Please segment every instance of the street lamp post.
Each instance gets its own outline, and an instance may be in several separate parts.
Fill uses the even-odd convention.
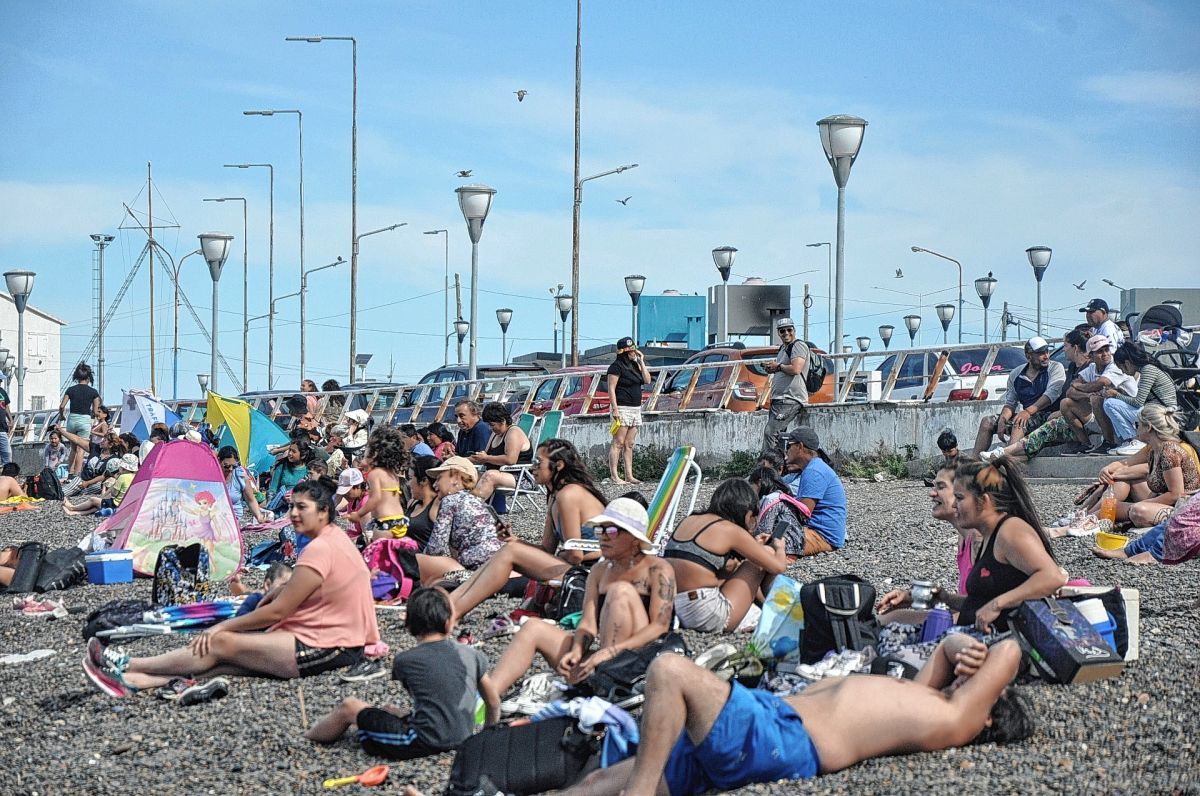
[[[299,41],[311,43],[320,43],[324,41],[347,41],[351,43],[352,65],[352,114],[351,137],[351,232],[352,247],[350,289],[349,350],[349,370],[351,383],[353,382],[356,359],[358,256],[358,241],[360,237],[357,233],[357,42],[354,36],[309,36],[305,37],[285,37],[285,41]]]
[[[987,276],[975,279],[975,288],[978,296],[983,306],[983,317],[984,321],[983,332],[983,341],[986,345],[988,341],[988,311],[991,299],[995,289],[997,279],[989,272]]]
[[[731,246],[722,246],[712,249],[712,255],[714,262],[720,273],[723,282],[722,319],[721,324],[714,336],[714,342],[723,342],[729,339],[728,324],[728,280],[731,273],[731,269],[738,250]]]
[[[460,209],[464,217],[472,244],[470,291],[470,309],[469,380],[474,381],[477,376],[477,325],[478,269],[478,242],[481,236],[483,226],[489,213],[496,189],[484,185],[474,184],[457,188]]]
[[[501,328],[502,335],[501,364],[508,365],[506,338],[507,330],[512,318],[513,312],[512,308],[497,308],[496,313],[497,321]]]
[[[274,300],[274,268],[273,264],[274,224],[273,195],[274,179],[273,164],[267,163],[245,163],[243,164],[224,164],[224,168],[231,168],[246,169],[260,167],[269,169],[269,263],[268,286],[268,306]],[[274,321],[273,315],[268,314],[268,347],[269,351],[267,373],[268,377],[267,384],[269,390],[273,384],[273,343]],[[249,319],[245,319],[245,327],[248,334]]]
[[[916,246],[912,246],[911,251],[915,253],[926,253],[953,263],[957,266],[958,272],[958,293],[957,310],[958,316],[957,343],[962,344],[962,313],[964,301],[963,298],[963,271],[961,262],[944,254],[925,248]]]
[[[935,310],[943,330],[943,345],[947,344],[948,328],[954,317],[955,313],[955,309],[954,304],[946,303],[936,305]]]
[[[298,121],[299,143],[298,150],[299,160],[299,269],[302,276],[304,272],[305,256],[305,246],[304,223],[305,219],[304,206],[303,132],[303,113],[295,108],[285,110],[263,110],[243,111],[243,115],[272,116],[276,114],[296,114]],[[300,329],[301,351],[300,366],[301,378],[303,378],[305,364],[303,354],[305,334],[305,317],[302,309],[300,321]]]
[[[843,336],[844,284],[844,245],[845,189],[852,166],[859,152],[868,122],[858,117],[843,115],[834,115],[818,121],[821,141],[827,159],[833,171],[838,190],[836,248],[835,291],[835,318],[833,339],[840,341]],[[840,394],[840,369],[834,372],[834,395]]]
[[[243,205],[243,328],[248,327],[248,236],[247,213],[247,200],[243,197],[222,197],[202,200],[222,203],[228,201],[240,201]],[[243,388],[248,390],[248,336],[243,336],[243,358],[242,362]]]
[[[920,315],[911,314],[904,316],[904,321],[910,337],[910,347],[914,343],[917,333],[921,326],[922,318]]]
[[[280,301],[301,295],[299,290],[295,292],[275,297],[269,302],[269,312],[263,315],[255,316],[248,319],[249,323],[265,318],[272,320],[276,313],[276,304]],[[269,350],[268,354],[269,358],[273,358],[273,351]],[[272,386],[269,383],[268,387]]]
[[[211,232],[199,235],[201,251],[208,265],[213,284],[210,376],[214,391],[217,385],[218,345],[218,323],[219,301],[218,284],[222,269],[226,261],[233,236],[219,232]]]
[[[1029,263],[1034,270],[1035,277],[1037,284],[1037,308],[1036,319],[1038,336],[1043,335],[1042,312],[1042,281],[1044,274],[1050,263],[1052,255],[1052,248],[1045,246],[1034,246],[1026,249]]]
[[[582,201],[584,183],[609,175],[618,174],[630,169],[638,167],[637,163],[624,165],[578,180],[578,139],[579,129],[578,106],[578,78],[576,89],[576,164],[572,224],[572,296],[576,297],[580,294],[579,271],[580,247],[580,209]],[[571,335],[571,357],[572,365],[578,365],[578,310],[572,318]],[[579,55],[577,42],[577,69]]]
[[[878,326],[878,332],[886,350],[890,348],[890,341],[892,338],[895,326],[888,324]]]
[[[180,288],[179,284],[182,265],[188,257],[203,253],[199,248],[183,256],[177,264],[166,249],[160,251],[170,260],[173,275],[174,299],[172,357],[172,398],[178,398],[178,370],[179,348],[179,310]]]
[[[106,234],[90,234],[91,240],[96,243],[98,258],[98,302],[96,318],[96,331],[98,342],[98,349],[96,375],[97,379],[97,390],[103,399],[103,383],[105,362],[104,351],[104,249],[114,240],[114,236]],[[4,357],[0,357],[1,364]]]
[[[567,330],[566,321],[572,310],[574,302],[573,296],[569,294],[558,294],[555,299],[556,304],[562,323],[562,345],[561,362],[560,367],[565,369],[567,360],[567,347],[566,334]]]
[[[457,336],[457,343],[459,350],[459,354],[458,358],[461,362],[461,346],[469,331],[469,323],[460,317],[453,324],[454,330],[446,335],[448,347],[448,340],[450,336]]]
[[[25,373],[24,358],[25,347],[24,315],[29,297],[33,288],[36,273],[28,270],[15,270],[4,273],[7,287],[18,312],[17,371],[18,392],[17,397],[17,412],[24,409],[23,397]]]
[[[448,268],[448,229],[427,230],[422,234],[429,235],[435,235],[440,234],[444,235],[444,287],[443,291],[444,305],[444,330],[449,330],[449,291]],[[443,366],[448,365],[449,332],[447,331],[444,341],[444,357]]]
[[[856,341],[860,352],[865,352],[869,350],[871,341],[871,338],[867,336],[857,336]]]
[[[201,391],[201,396],[206,396],[208,391],[209,381],[210,381],[209,374],[201,373],[197,375],[197,381]]]
[[[827,328],[826,337],[832,336],[832,285],[833,275],[832,246],[832,242],[816,242],[807,244],[806,247],[814,248],[823,246],[827,248],[828,259],[827,270]]]
[[[328,264],[310,269],[302,273],[299,295],[300,301],[300,314],[303,319],[306,314],[306,297],[308,290],[308,278],[309,274],[338,266],[347,262],[339,255],[336,260]],[[302,333],[300,340],[301,345],[300,354],[300,362],[303,363],[306,361],[305,337]],[[303,364],[301,372],[303,378]],[[353,370],[351,374],[351,379],[353,379]]]
[[[646,277],[642,275],[629,275],[624,278],[626,288],[632,303],[632,335],[635,345],[640,344],[639,337],[639,325],[638,321],[639,301],[644,288]]]

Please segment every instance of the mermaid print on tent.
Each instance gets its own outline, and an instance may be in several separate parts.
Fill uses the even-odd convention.
[[[114,546],[133,550],[133,568],[139,575],[153,575],[159,552],[166,545],[199,543],[208,550],[213,578],[228,578],[242,567],[244,554],[243,541],[225,486],[220,467],[210,448],[184,439],[156,445],[141,467],[116,513],[99,526],[98,532],[115,534]]]

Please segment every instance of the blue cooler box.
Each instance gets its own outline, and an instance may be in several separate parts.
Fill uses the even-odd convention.
[[[132,551],[128,549],[110,549],[103,551],[87,554],[85,558],[88,580],[92,584],[98,585],[133,582]]]

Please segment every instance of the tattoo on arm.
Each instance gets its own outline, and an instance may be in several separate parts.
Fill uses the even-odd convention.
[[[660,572],[658,576],[658,597],[661,602],[655,622],[669,626],[671,615],[673,611],[673,602],[676,590],[674,580],[664,572]]]

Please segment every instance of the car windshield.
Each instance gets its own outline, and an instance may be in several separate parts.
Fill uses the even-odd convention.
[[[956,373],[963,376],[978,375],[988,354],[988,349],[984,348],[956,351],[951,353],[949,359]],[[1027,363],[1021,348],[1002,348],[998,352],[990,370],[991,374],[1009,373],[1012,369],[1022,367]]]

